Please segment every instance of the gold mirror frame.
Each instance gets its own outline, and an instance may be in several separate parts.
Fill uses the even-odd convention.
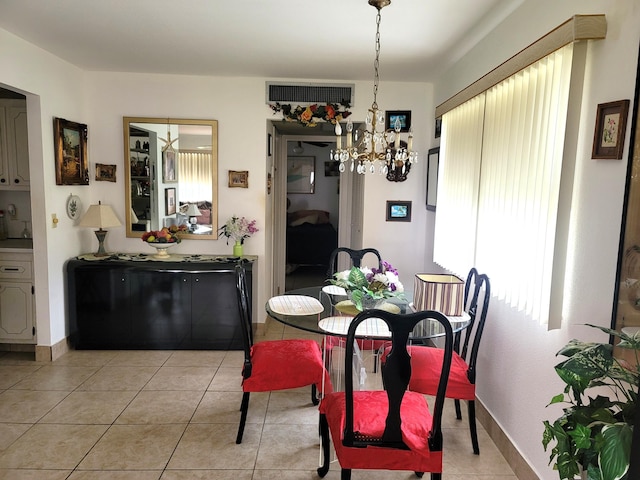
[[[180,152],[179,136],[171,133],[190,127],[210,127],[211,131],[210,145],[211,161],[211,199],[201,199],[210,201],[211,205],[210,213],[211,231],[207,233],[183,233],[179,236],[184,239],[217,240],[218,195],[217,166],[217,120],[182,119],[143,117],[123,117],[124,168],[125,178],[125,202],[126,236],[132,238],[140,238],[146,229],[134,230],[134,219],[132,214],[134,205],[133,188],[140,189],[141,185],[140,181],[133,179],[133,171],[140,168],[146,169],[144,175],[148,177],[149,188],[153,188],[149,195],[154,195],[157,200],[157,218],[145,220],[158,220],[155,230],[163,227],[161,219],[172,215],[165,215],[164,190],[175,188],[177,193],[173,201],[179,204],[180,200],[180,173],[178,168],[177,174],[164,166],[163,160],[171,150]],[[131,127],[143,126],[149,124],[149,131],[160,132],[167,131],[166,135],[159,133],[150,143],[146,150],[155,152],[155,157],[145,163],[143,143],[136,148],[135,140],[132,140]],[[169,172],[169,178],[163,180]]]

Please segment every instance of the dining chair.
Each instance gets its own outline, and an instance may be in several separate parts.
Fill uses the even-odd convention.
[[[477,357],[480,343],[485,324],[490,298],[490,281],[486,274],[479,274],[476,268],[472,268],[467,277],[465,285],[465,302],[466,310],[470,317],[470,322],[467,328],[456,333],[454,337],[454,350],[445,398],[454,399],[457,420],[462,420],[460,401],[466,400],[467,404],[469,427],[473,450],[474,454],[479,454],[475,409],[475,390],[477,366]],[[408,348],[411,357],[412,373],[409,385],[411,390],[428,395],[435,395],[439,383],[440,367],[446,354],[441,348],[414,345]],[[479,299],[482,295],[482,301],[478,310]],[[387,349],[381,359],[383,363]]]
[[[250,393],[291,389],[312,385],[311,400],[314,405],[318,404],[317,392],[331,392],[331,382],[327,371],[324,366],[320,345],[312,339],[294,339],[265,341],[254,343],[253,332],[244,265],[240,261],[235,268],[237,293],[244,347],[244,360],[242,372],[242,383],[243,395],[241,405],[241,416],[236,440],[236,444],[241,444],[248,411]]]
[[[379,251],[373,248],[366,248],[357,250],[346,247],[339,247],[334,249],[330,256],[329,264],[329,268],[327,272],[327,278],[332,278],[334,274],[338,271],[338,257],[341,252],[347,253],[349,255],[352,266],[360,267],[364,256],[367,254],[372,254],[376,256],[378,260],[378,269],[382,271],[382,259]]]
[[[320,403],[320,429],[323,457],[323,465],[317,469],[318,476],[323,477],[328,473],[330,460],[330,440],[333,440],[336,455],[342,469],[341,480],[350,480],[352,469],[403,470],[414,471],[419,478],[426,472],[431,472],[431,478],[437,480],[441,479],[443,443],[441,425],[441,417],[453,348],[452,326],[444,315],[435,311],[424,311],[408,314],[395,314],[378,310],[366,310],[355,317],[351,323],[347,335],[345,361],[345,391],[325,394]],[[431,413],[424,395],[408,390],[412,367],[407,349],[408,338],[416,324],[427,319],[439,322],[445,331],[445,342],[437,391]],[[384,366],[385,390],[364,390],[354,391],[353,372],[353,361],[356,327],[371,316],[380,319],[386,323],[391,333],[391,348]]]

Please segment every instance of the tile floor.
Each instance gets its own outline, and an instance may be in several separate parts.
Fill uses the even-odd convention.
[[[317,434],[317,407],[311,406],[308,388],[284,392],[252,394],[243,444],[235,445],[241,395],[240,380],[241,351],[71,351],[53,363],[35,363],[30,354],[0,351],[0,480],[104,480],[176,480],[199,479],[239,480],[301,480],[318,478],[315,470],[319,460],[319,440]],[[444,480],[513,480],[517,478],[483,429],[479,431],[481,455],[472,455],[466,420],[456,422],[452,403],[444,413]],[[412,472],[354,471],[352,480],[416,479]],[[300,336],[274,322],[264,338]],[[333,463],[326,479],[340,479],[339,464]]]

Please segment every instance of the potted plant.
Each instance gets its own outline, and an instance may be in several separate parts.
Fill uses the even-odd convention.
[[[551,442],[555,442],[551,450],[550,462],[558,472],[560,479],[573,479],[580,475],[587,480],[623,480],[627,477],[640,374],[640,332],[630,335],[607,328],[592,325],[588,325],[620,339],[617,347],[632,350],[635,364],[613,357],[613,345],[606,343],[587,343],[573,339],[557,353],[568,358],[555,366],[555,370],[566,385],[563,393],[554,396],[549,404],[566,403],[562,416],[552,422],[544,421],[543,445],[546,451]]]

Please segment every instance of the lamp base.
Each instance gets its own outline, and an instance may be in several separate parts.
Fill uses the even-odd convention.
[[[100,257],[108,255],[104,247],[104,241],[106,236],[108,232],[106,230],[100,229],[93,232],[95,233],[97,240],[98,238],[99,244],[98,251],[93,255],[99,257]]]

